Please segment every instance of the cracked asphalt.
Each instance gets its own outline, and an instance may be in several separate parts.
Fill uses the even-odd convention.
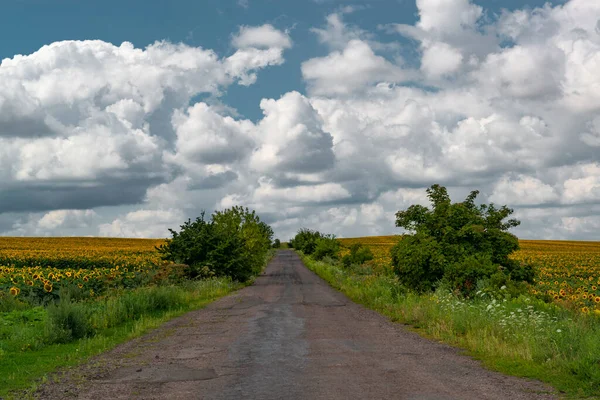
[[[536,382],[507,376],[486,370],[476,361],[454,348],[425,339],[378,314],[354,303],[328,285],[305,267],[298,256],[290,250],[281,250],[254,284],[198,310],[171,321],[149,334],[124,344],[67,373],[58,382],[42,385],[36,396],[42,399],[320,399],[503,399],[554,399],[551,388]]]

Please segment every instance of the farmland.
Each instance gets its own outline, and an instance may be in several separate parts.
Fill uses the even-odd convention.
[[[175,273],[173,265],[162,263],[155,248],[165,240],[147,239],[77,238],[19,238],[1,237],[0,242],[0,292],[7,292],[19,296],[32,296],[38,299],[49,299],[58,297],[57,288],[68,286],[79,290],[93,297],[104,292],[110,288],[134,288],[162,279]]]
[[[515,259],[533,264],[536,271],[536,278],[535,283],[531,288],[531,294],[548,298],[559,304],[569,308],[577,309],[585,313],[593,312],[600,313],[600,242],[548,241],[522,240],[520,243],[521,249],[513,255]],[[343,246],[348,247],[354,243],[361,243],[371,248],[375,257],[371,262],[374,269],[380,273],[391,272],[389,251],[399,238],[399,236],[377,236],[369,237],[340,239]]]

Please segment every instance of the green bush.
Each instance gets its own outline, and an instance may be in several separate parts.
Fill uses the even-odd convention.
[[[317,260],[321,260],[327,257],[336,260],[339,258],[339,254],[340,246],[339,242],[334,235],[324,235],[316,240],[316,245],[313,254],[313,258]]]
[[[271,246],[273,231],[267,224],[261,221],[254,211],[250,211],[246,208],[237,206],[213,213],[210,220],[206,220],[204,212],[194,221],[189,220],[180,226],[181,231],[177,232],[171,229],[172,238],[157,249],[165,260],[188,265],[187,273],[189,278],[201,278],[209,276],[227,276],[239,281],[247,281],[254,275],[258,274],[263,266],[265,257]]]
[[[290,240],[290,247],[303,252],[304,254],[309,255],[313,254],[315,250],[317,245],[317,241],[323,236],[320,232],[311,230],[310,229],[302,228],[298,232],[293,239]]]
[[[281,244],[280,239],[275,239],[273,244],[273,248],[276,248],[277,249],[281,247]]]
[[[479,192],[474,190],[463,202],[452,203],[445,187],[434,185],[427,189],[428,197],[432,205],[431,209],[421,205],[413,205],[404,211],[399,211],[396,215],[396,226],[404,228],[413,233],[404,236],[391,250],[393,268],[401,282],[410,288],[422,292],[432,290],[442,281],[452,289],[468,296],[473,294],[480,280],[489,282],[506,281],[533,281],[533,269],[510,259],[509,255],[519,248],[518,238],[506,231],[521,224],[513,218],[505,221],[514,211],[505,206],[497,208],[492,204],[475,206],[475,200]]]
[[[72,302],[70,298],[67,296],[61,299],[57,304],[50,304],[47,308],[47,317],[45,330],[46,342],[51,343],[66,343],[83,338],[93,336],[94,330],[89,321],[90,310],[83,305],[85,304]]]
[[[372,252],[369,247],[364,246],[360,243],[356,243],[351,245],[350,249],[350,253],[344,256],[342,260],[343,265],[347,268],[353,265],[361,265],[368,261],[373,260],[374,256]]]
[[[416,233],[418,234],[404,236],[391,250],[392,265],[394,266],[394,271],[397,275],[402,283],[408,287],[419,292],[423,292],[432,290],[444,275],[444,268],[446,264],[446,259],[442,253],[441,245],[434,239],[424,234]]]

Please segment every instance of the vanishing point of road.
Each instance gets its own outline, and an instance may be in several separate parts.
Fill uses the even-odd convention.
[[[124,344],[71,372],[59,382],[43,386],[37,395],[44,399],[286,399],[441,399],[499,399],[506,400],[554,398],[549,388],[539,383],[504,375],[484,369],[480,364],[451,347],[427,340],[378,314],[352,302],[306,268],[298,256],[290,250],[280,250],[254,284],[198,310],[173,320],[147,335]]]

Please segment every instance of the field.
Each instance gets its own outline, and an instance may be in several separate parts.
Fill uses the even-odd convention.
[[[132,288],[142,286],[161,279],[176,272],[173,265],[162,263],[154,247],[164,242],[163,240],[149,239],[76,238],[20,238],[0,237],[0,294],[9,292],[13,295],[46,300],[60,296],[56,288],[68,286],[83,292],[93,297],[110,288]]]
[[[59,367],[74,365],[90,356],[103,352],[122,342],[135,337],[177,315],[197,308],[242,286],[228,278],[214,278],[203,280],[185,280],[183,266],[162,261],[154,248],[164,240],[85,238],[15,238],[1,237],[0,242],[0,398],[25,398],[22,393],[12,391],[32,388],[38,380]]]
[[[547,297],[568,308],[577,309],[585,313],[593,312],[600,313],[600,242],[549,241],[520,240],[521,249],[513,257],[519,260],[535,265],[537,275],[535,285],[531,287],[531,294]],[[376,237],[368,237],[340,239],[343,246],[347,247],[354,243],[362,243],[370,247],[375,257],[372,263],[375,270],[382,273],[391,271],[389,251],[399,238],[398,236],[380,236]]]

